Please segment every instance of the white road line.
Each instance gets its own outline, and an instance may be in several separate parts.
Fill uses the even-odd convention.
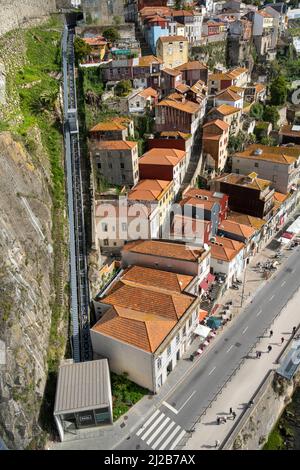
[[[191,394],[180,408],[178,411],[178,413],[181,411],[186,404],[192,397],[196,392],[197,391],[193,391],[192,394]]]
[[[173,438],[178,432],[178,431],[182,428],[178,425],[169,436],[165,442],[164,442],[163,446],[158,449],[160,450],[164,450],[165,448]]]
[[[261,311],[260,309],[256,316],[258,317],[258,315],[259,317],[262,312],[262,309]]]
[[[233,347],[233,346],[232,344],[226,352],[227,354]]]
[[[274,298],[274,294],[269,298],[269,302],[270,301]]]
[[[248,326],[243,330],[242,334],[245,334],[246,330],[247,332]]]
[[[173,443],[169,450],[173,450],[183,437],[185,435],[185,431],[183,430],[176,439]]]
[[[167,416],[163,413],[161,413],[161,414],[148,429],[141,437],[142,440],[145,440],[162,419],[166,417]]]
[[[152,446],[152,449],[155,450],[156,448],[168,433],[176,423],[172,421],[169,425],[163,432],[160,437],[156,440]]]
[[[148,445],[155,439],[160,432],[167,424],[170,420],[170,419],[168,416],[152,435],[148,441],[145,443]]]
[[[216,365],[210,372],[208,375],[211,375],[216,368]]]
[[[164,401],[162,404],[172,411],[173,413],[177,415],[178,413],[178,411],[168,403]]]
[[[286,280],[284,280],[281,285],[282,288],[286,283]]]
[[[150,417],[142,427],[137,431],[136,435],[139,436],[146,428],[155,418],[160,412],[160,410],[156,410],[154,414]]]

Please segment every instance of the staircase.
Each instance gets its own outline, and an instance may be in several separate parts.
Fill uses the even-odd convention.
[[[135,24],[135,36],[136,38],[140,43],[141,50],[142,56],[151,55],[152,55],[152,53],[151,49],[147,43],[146,42],[144,37],[137,24]]]

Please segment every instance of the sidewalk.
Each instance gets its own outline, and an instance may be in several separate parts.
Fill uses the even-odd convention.
[[[196,338],[186,353],[169,376],[168,380],[162,387],[158,395],[148,395],[143,398],[135,405],[112,426],[82,430],[79,431],[75,439],[71,440],[67,437],[65,441],[61,443],[52,442],[48,444],[48,448],[57,450],[62,449],[85,449],[89,448],[96,449],[111,449],[117,447],[119,443],[126,439],[127,436],[132,434],[161,404],[174,389],[183,381],[185,377],[193,368],[197,367],[198,363],[211,345],[206,348],[201,356],[197,356],[192,363],[188,357],[199,348],[199,339]],[[228,300],[232,300],[233,304],[230,310],[233,316],[233,320],[246,306],[256,294],[276,273],[276,271],[269,280],[264,280],[255,267],[257,262],[264,262],[274,255],[274,251],[267,247],[263,251],[253,258],[252,263],[246,268],[246,283],[244,291],[244,301],[241,308],[242,285],[238,291],[230,289],[225,293],[221,301],[224,305]],[[215,338],[210,344],[216,344],[222,337],[222,333],[226,328],[226,324],[218,332]],[[284,250],[283,262],[292,252]]]
[[[211,407],[207,409],[206,413],[202,418],[200,424],[196,425],[195,431],[183,447],[184,450],[201,450],[216,449],[215,444],[217,440],[221,443],[227,438],[236,423],[248,407],[249,402],[252,398],[271,369],[274,370],[280,365],[275,363],[278,357],[286,346],[286,341],[290,339],[293,326],[299,324],[299,314],[300,288],[285,307],[272,325],[272,329],[274,333],[272,340],[273,348],[271,352],[267,354],[267,347],[270,342],[270,338],[263,337],[257,348],[263,352],[260,359],[248,358],[241,368],[223,390]],[[235,421],[229,418],[226,423],[218,425],[216,420],[218,416],[229,417],[229,409],[231,406],[236,413]],[[280,339],[283,335],[286,340],[282,346]],[[253,367],[255,364],[255,376],[253,373]]]

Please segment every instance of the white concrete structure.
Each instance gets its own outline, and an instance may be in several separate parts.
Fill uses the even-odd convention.
[[[241,279],[245,268],[244,252],[245,246],[243,243],[223,237],[217,236],[210,242],[211,250],[211,268],[213,269],[213,273],[221,273],[226,274],[226,287],[229,288],[236,279]]]

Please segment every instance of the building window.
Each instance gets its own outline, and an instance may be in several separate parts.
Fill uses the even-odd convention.
[[[254,165],[254,167],[258,167],[259,166],[258,162],[255,162]]]
[[[188,326],[189,324],[189,329],[192,325],[192,317],[190,317],[189,319]]]
[[[136,103],[136,107],[140,107],[140,102],[138,100]]]
[[[124,163],[121,163],[120,165],[121,169],[124,169]]]
[[[125,181],[125,175],[123,174],[120,176],[122,177],[122,181]]]
[[[171,354],[171,345],[169,345],[167,349],[167,356],[169,357]]]
[[[127,229],[127,225],[124,221],[122,224],[122,231],[126,231]]]
[[[176,336],[176,345],[178,345],[180,341],[180,334],[179,332]]]
[[[104,239],[104,246],[108,246],[109,244],[109,243],[108,239]]]
[[[108,166],[109,166],[109,169],[112,169],[112,164],[110,162]]]
[[[160,357],[157,359],[157,369],[160,369],[162,365],[162,361]]]
[[[186,334],[186,326],[184,326],[183,329],[183,336],[187,335]]]
[[[97,163],[98,170],[99,169],[101,169],[101,163]]]
[[[108,227],[106,223],[102,223],[102,229],[105,233],[106,232],[108,231]]]

